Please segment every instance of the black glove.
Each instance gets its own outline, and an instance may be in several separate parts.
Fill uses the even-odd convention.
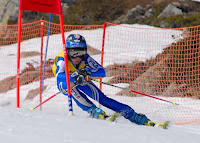
[[[79,75],[84,75],[82,76],[86,77],[88,73],[87,72],[85,68],[81,68],[83,69],[79,69],[78,72]]]
[[[76,80],[76,84],[79,84],[84,85],[85,81],[88,81],[86,79],[88,72],[87,73],[86,69],[82,68],[82,69],[77,70],[78,76],[77,74]]]
[[[85,77],[82,75],[78,75],[76,78],[76,84],[81,85],[79,84],[84,84],[85,80]]]

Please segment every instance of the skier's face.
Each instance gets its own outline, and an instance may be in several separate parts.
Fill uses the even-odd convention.
[[[75,57],[77,58],[73,58],[71,59],[74,64],[78,64],[83,60],[79,57]]]

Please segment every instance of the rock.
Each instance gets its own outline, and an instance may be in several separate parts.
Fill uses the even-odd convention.
[[[62,5],[62,11],[63,13],[67,13],[67,9],[69,8],[68,4],[64,3],[60,4]]]
[[[3,1],[1,0],[0,5],[1,12],[0,13],[0,24],[6,25],[7,23],[8,25],[8,21],[11,17],[13,18],[14,16],[16,20],[18,16],[17,13],[18,15],[18,11],[19,1],[13,0],[3,0]]]
[[[182,15],[183,14],[182,10],[178,8],[171,4],[169,4],[158,17],[159,18],[166,18],[171,16]]]
[[[181,3],[176,1],[177,2],[172,2],[172,6],[173,5],[176,7],[181,7]]]
[[[147,11],[146,11],[144,15],[147,17],[151,17],[152,16],[156,13],[156,9],[152,8],[151,8]]]
[[[151,4],[147,4],[146,7],[146,9],[149,9],[153,6]]]
[[[126,15],[121,15],[121,16],[116,19],[117,20],[112,21],[112,23],[118,24],[126,22],[125,21],[125,19]]]
[[[145,10],[142,6],[138,5],[137,6],[128,11],[128,13],[125,18],[124,20],[127,21],[134,18],[140,18],[145,14]]]

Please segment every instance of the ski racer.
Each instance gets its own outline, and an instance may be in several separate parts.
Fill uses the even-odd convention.
[[[144,115],[136,113],[131,107],[125,104],[121,103],[106,96],[92,81],[87,79],[86,77],[106,77],[106,70],[90,56],[87,52],[87,46],[86,41],[84,37],[78,34],[71,34],[67,37],[66,41],[68,60],[69,73],[70,79],[70,83],[71,87],[77,85],[76,87],[71,89],[72,98],[81,109],[89,113],[92,117],[97,118],[104,119],[108,117],[104,111],[100,108],[99,108],[91,101],[87,98],[89,97],[95,100],[104,106],[118,113],[119,113],[127,119],[134,123],[140,125],[153,126],[157,123],[154,123]],[[65,91],[67,88],[65,71],[64,52],[62,51],[56,56],[54,65],[52,69],[54,74],[57,79],[57,87],[64,95],[68,96],[67,92]]]

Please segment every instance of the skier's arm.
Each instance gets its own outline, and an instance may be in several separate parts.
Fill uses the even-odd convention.
[[[57,82],[60,82],[58,83],[62,82],[62,87],[65,89],[67,89],[66,81],[65,66],[64,58],[63,57],[59,57],[56,64],[57,68],[56,70],[56,74]],[[72,82],[76,81],[76,77],[72,77],[71,74],[69,74],[70,82]]]
[[[104,77],[106,76],[106,72],[105,68],[101,66],[101,65],[88,55],[87,54],[86,60],[85,64],[86,62],[86,66],[85,69],[89,72],[87,73],[91,73],[87,75],[89,76],[92,77]]]

